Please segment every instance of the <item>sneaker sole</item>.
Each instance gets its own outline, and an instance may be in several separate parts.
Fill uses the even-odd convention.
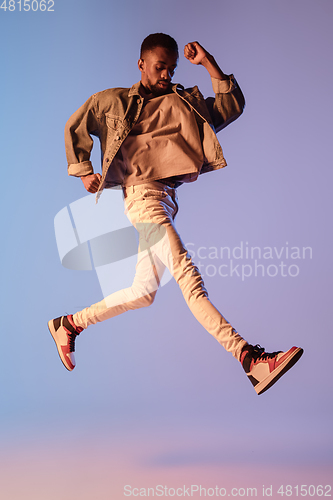
[[[267,377],[262,381],[255,386],[254,387],[258,395],[262,394],[267,390],[274,384],[298,361],[304,352],[302,348],[296,348],[286,360]]]
[[[66,363],[66,361],[64,357],[64,355],[57,342],[55,337],[56,333],[56,331],[53,326],[53,320],[50,320],[48,323],[48,328],[56,345],[59,356],[63,364],[68,371],[72,371],[74,368],[69,367]]]

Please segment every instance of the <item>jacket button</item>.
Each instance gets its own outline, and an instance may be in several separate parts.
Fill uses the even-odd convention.
[[[106,161],[107,164],[109,162],[109,158],[106,158],[105,162]]]

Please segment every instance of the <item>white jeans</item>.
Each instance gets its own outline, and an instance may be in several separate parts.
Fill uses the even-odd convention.
[[[191,258],[175,228],[174,222],[178,209],[176,190],[157,181],[129,187],[124,189],[126,214],[139,233],[139,247],[136,272],[132,286],[114,293],[97,303],[73,315],[74,324],[85,329],[90,325],[113,317],[127,311],[151,305],[154,300],[163,272],[167,267],[182,291],[185,301],[196,318],[207,331],[214,336],[223,347],[239,360],[242,349],[246,342],[235,330],[214,306],[210,301],[199,270],[193,263]]]

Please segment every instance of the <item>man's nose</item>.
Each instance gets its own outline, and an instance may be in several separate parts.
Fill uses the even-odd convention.
[[[164,80],[171,81],[172,77],[172,74],[170,70],[169,72],[169,70],[165,68],[162,72],[161,75]]]

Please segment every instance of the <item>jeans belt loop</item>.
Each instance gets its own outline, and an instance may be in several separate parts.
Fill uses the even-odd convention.
[[[123,186],[123,190],[124,198],[125,198],[129,196],[129,194],[134,193],[135,189],[135,186],[133,185],[132,186],[124,187]]]

